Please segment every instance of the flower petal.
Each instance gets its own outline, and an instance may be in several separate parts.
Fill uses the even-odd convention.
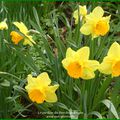
[[[75,51],[70,48],[68,48],[66,52],[66,58],[62,60],[62,65],[63,63],[64,68],[68,68],[67,67],[71,61],[75,60],[73,59],[76,53]]]
[[[53,86],[48,86],[50,87],[46,88],[45,93],[46,96],[45,99],[46,102],[56,102],[57,101],[57,97],[55,93],[56,90],[58,89],[59,85],[55,85]]]
[[[37,79],[35,78],[37,77],[32,77],[32,75],[30,73],[27,78],[27,82],[29,83],[25,86],[25,88],[28,92],[34,89],[39,89],[39,88],[41,85]]]
[[[62,60],[62,61],[63,66],[66,70],[68,66],[74,59],[70,58],[66,58]]]
[[[36,78],[32,77],[32,75],[30,73],[27,78],[28,84],[34,83],[34,82]]]
[[[1,22],[0,23],[0,30],[5,30],[3,29],[7,30],[8,28],[8,26],[5,20]]]
[[[120,45],[116,42],[114,42],[111,46],[108,52],[108,56],[115,58],[116,58],[117,55],[117,59],[119,57],[120,59]]]
[[[95,60],[87,60],[89,61],[85,61],[83,71],[81,78],[86,79],[91,79],[95,77],[94,71],[98,69],[99,65],[99,62]]]
[[[13,22],[13,24],[17,27],[19,27],[17,28],[21,31],[20,32],[26,35],[28,33],[28,29],[27,28],[23,22]]]
[[[82,6],[80,4],[79,8],[80,14],[84,16],[87,14],[87,10],[86,5]]]
[[[104,14],[104,10],[99,6],[95,8],[94,9],[90,14],[86,15],[86,21],[88,22],[89,20],[89,24],[90,23],[94,22],[95,24],[101,19]]]
[[[82,76],[81,77],[81,78],[86,80],[94,78],[95,76],[94,72],[89,70],[90,69],[84,69],[83,72]]]
[[[94,33],[92,33],[92,40],[95,40],[93,39],[99,36]]]
[[[80,32],[85,35],[88,35],[92,33],[92,24],[86,23],[80,28]]]
[[[32,75],[28,75],[27,79],[28,83],[28,85],[24,88],[27,89],[29,92],[29,90],[34,89],[39,89],[40,90],[44,87],[48,87],[46,86],[50,85],[51,81],[47,73],[45,72],[44,72],[39,75],[37,76],[39,77],[32,77]]]
[[[79,14],[78,13],[78,9],[73,12],[73,17],[76,18],[77,16],[77,19]]]
[[[50,85],[51,81],[47,73],[48,72],[44,72],[42,73],[39,75],[38,75],[37,79],[41,85],[42,86],[46,86]]]
[[[89,58],[89,56],[90,52],[89,47],[84,47],[80,48],[77,52],[77,54],[78,54],[80,58],[78,59],[83,60],[88,60]]]
[[[99,62],[95,60],[87,60],[89,61],[85,62],[85,67],[91,70],[92,71],[93,71],[97,70],[99,66]]]
[[[99,68],[98,68],[101,73],[107,74],[111,74],[112,72],[112,64],[109,62],[104,62],[100,64]]]
[[[30,36],[26,35],[26,38],[24,40],[23,45],[27,45],[34,46],[32,45],[37,43],[32,39],[32,36]]]
[[[81,16],[86,16],[87,12],[87,10],[85,5],[83,6],[82,7],[80,4],[78,9],[74,11],[73,16],[75,19],[75,24],[77,24],[81,14]]]
[[[24,45],[28,45],[33,46],[32,42],[27,38],[25,38],[23,44]]]
[[[108,23],[110,22],[111,15],[110,15],[106,17],[101,18]]]
[[[95,8],[94,9],[92,12],[92,14],[95,16],[93,17],[100,18],[104,15],[104,10],[99,6]]]
[[[74,55],[76,52],[70,48],[68,48],[66,52],[66,58],[69,57],[75,56]]]
[[[31,43],[36,44],[36,43],[32,38],[32,36],[28,35],[25,36],[29,39]]]

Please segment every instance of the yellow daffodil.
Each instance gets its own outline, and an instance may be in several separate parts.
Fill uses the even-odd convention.
[[[13,44],[17,44],[24,38],[22,36],[15,31],[13,31],[9,34],[12,36],[12,41],[15,43]]]
[[[27,90],[29,97],[31,100],[32,101],[38,103],[43,103],[44,101],[49,102],[55,102],[57,101],[57,97],[55,93],[56,90],[58,89],[59,85],[50,85],[51,83],[51,81],[47,73],[45,72],[42,73],[38,76],[35,78],[36,77],[32,77],[32,75],[28,75],[27,79],[28,83],[28,85],[24,88]]]
[[[94,71],[98,68],[99,62],[98,62],[94,60],[89,60],[89,47],[84,47],[76,51],[74,51],[70,48],[68,48],[66,53],[66,57],[67,58],[63,59],[62,63],[64,67],[67,71],[68,75],[73,78],[91,79],[95,77]]]
[[[104,58],[102,63],[100,64],[99,69],[100,72],[106,74],[112,74],[113,77],[116,77],[120,75],[120,45],[116,42],[114,42],[111,46],[106,57]]]
[[[13,23],[20,31],[24,36],[23,35],[24,39],[23,45],[27,45],[27,44],[31,46],[33,46],[34,43],[35,45],[35,41],[33,40],[31,35],[29,35],[29,31],[23,22],[13,22]],[[16,38],[13,36],[16,36],[16,34],[12,34],[13,38]],[[12,41],[16,41],[15,39],[13,40],[12,38]],[[21,36],[20,34],[19,36]],[[18,41],[20,40],[16,40]],[[19,34],[19,33],[18,32],[18,34]]]
[[[74,10],[73,16],[75,19],[75,24],[78,24],[79,17],[81,16],[85,17],[87,13],[87,10],[85,5],[83,6],[79,5],[79,7],[75,12]]]
[[[7,30],[8,28],[8,26],[6,22],[6,18],[4,21],[0,22],[0,30],[5,30],[3,29]]]
[[[86,23],[82,26],[80,30],[82,34],[86,35],[90,35],[91,34],[93,39],[94,38],[95,38],[99,36],[103,36],[108,32],[110,28],[109,24],[110,18],[112,16],[103,17],[104,13],[104,10],[100,7],[99,6],[97,7],[92,11],[93,12],[87,15],[86,16]]]

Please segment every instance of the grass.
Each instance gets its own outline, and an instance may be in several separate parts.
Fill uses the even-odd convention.
[[[75,25],[72,15],[73,11],[77,8],[79,3],[53,2],[55,3],[39,2],[1,2],[1,13],[0,21],[7,17],[7,22],[10,28],[6,31],[1,31],[0,42],[0,67],[0,96],[2,96],[2,99],[0,99],[0,118],[13,118],[28,117],[32,118],[37,113],[36,118],[47,117],[43,112],[51,112],[51,116],[65,117],[65,116],[73,118],[119,118],[120,114],[120,102],[119,87],[120,83],[119,78],[111,78],[111,76],[107,76],[100,73],[96,70],[96,77],[91,80],[85,81],[81,79],[75,80],[69,77],[67,73],[63,67],[61,62],[65,56],[67,48],[70,47],[75,50],[76,50],[86,45],[90,47],[91,52],[90,59],[95,59],[102,62],[103,58],[107,53],[109,46],[115,41],[119,42],[119,29],[118,29],[120,25],[119,21],[120,5],[116,3],[107,2],[105,6],[103,2],[96,3],[94,4],[90,2],[82,3],[81,4],[86,4],[90,10],[94,8],[99,5],[103,7],[107,11],[106,14],[111,14],[112,18],[110,24],[111,28],[109,33],[106,36],[97,38],[92,42],[90,36],[83,36],[80,32],[81,23]],[[34,103],[28,98],[28,94],[24,88],[26,84],[26,78],[28,74],[37,75],[43,72],[47,71],[53,83],[59,83],[60,86],[58,90],[57,89],[58,102],[54,103],[49,103],[45,102],[42,104],[38,104]],[[14,45],[11,40],[10,33],[12,30],[16,29],[12,24],[13,21],[20,21],[24,22],[29,29],[33,29],[38,32],[33,34],[33,37],[37,44],[32,47],[28,46],[23,46],[22,44]],[[29,116],[32,112],[32,108],[37,112]],[[74,114],[76,111],[78,115]],[[56,110],[57,114],[54,114]],[[58,112],[64,112],[61,114]],[[64,113],[67,112],[67,115]],[[41,114],[37,114],[39,112]]]

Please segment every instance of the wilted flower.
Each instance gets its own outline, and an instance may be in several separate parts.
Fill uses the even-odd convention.
[[[33,46],[34,43],[35,45],[35,41],[33,40],[31,35],[29,35],[29,31],[23,22],[13,22],[13,23],[17,28],[18,26],[18,28],[23,35],[24,36],[22,36],[24,40],[23,45],[27,45],[27,44],[31,46]],[[16,38],[15,35],[16,37],[16,32],[15,34],[11,34],[12,38]],[[16,39],[12,39],[12,41],[16,41]],[[19,33],[17,35],[19,34],[19,39],[21,35]],[[21,41],[19,40],[21,39],[17,40],[17,41]]]
[[[79,7],[75,12],[74,10],[73,16],[75,19],[75,24],[77,24],[80,16],[85,17],[87,13],[87,10],[85,5],[83,6],[79,5]]]
[[[62,63],[64,67],[67,71],[67,73],[68,73],[70,77],[77,78],[87,79],[91,79],[95,77],[94,71],[98,68],[99,62],[98,62],[95,60],[89,60],[89,47],[84,47],[76,51],[74,51],[70,48],[68,48],[66,53],[66,57],[67,58],[63,59]]]
[[[6,22],[7,19],[4,19],[4,21],[0,22],[0,30],[5,30],[3,29],[7,30],[8,28],[8,26]]]
[[[56,85],[50,85],[51,83],[51,81],[47,73],[45,72],[42,73],[38,76],[35,78],[36,77],[32,77],[32,75],[28,75],[27,82],[28,80],[28,85],[24,88],[27,90],[29,97],[31,100],[32,101],[38,103],[43,103],[44,101],[49,102],[55,102],[57,101],[57,97],[55,93],[56,89],[57,90],[59,86],[58,84]]]
[[[90,35],[91,33],[93,39],[94,38],[95,38],[99,36],[103,36],[108,32],[110,28],[109,23],[111,15],[110,17],[110,15],[106,17],[103,17],[104,13],[104,10],[102,8],[98,6],[99,7],[97,7],[92,11],[93,12],[87,15],[86,16],[86,23],[82,26],[80,30],[82,34],[86,35]]]
[[[100,72],[106,74],[112,74],[113,77],[116,77],[120,75],[120,45],[116,42],[114,42],[111,46],[106,57],[104,58],[102,63],[100,64],[99,69]]]

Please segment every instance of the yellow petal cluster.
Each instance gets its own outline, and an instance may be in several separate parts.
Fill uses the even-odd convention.
[[[78,79],[77,78],[87,79],[91,79],[95,77],[95,75],[94,71],[98,68],[99,64],[100,63],[95,60],[89,60],[89,53],[90,55],[89,51],[90,53],[89,47],[83,47],[79,49],[80,50],[75,51],[70,48],[67,49],[66,56],[62,61],[63,66],[67,71],[68,75],[73,78],[74,78]]]
[[[27,44],[31,46],[33,46],[34,43],[35,45],[35,41],[33,40],[31,35],[28,35],[29,31],[28,29],[23,22],[13,22],[13,23],[20,31],[24,36],[24,40],[23,45],[27,45]]]
[[[85,25],[84,23],[80,30],[81,33],[85,35],[90,35],[91,33],[93,39],[94,38],[95,38],[99,36],[104,36],[107,32],[108,34],[108,32],[110,28],[109,23],[111,15],[110,17],[110,15],[106,17],[103,17],[104,13],[104,10],[100,7],[99,6],[95,8],[90,14],[86,15],[85,20],[86,20]]]
[[[102,63],[100,64],[99,69],[100,72],[106,74],[112,74],[113,77],[116,77],[120,75],[120,45],[116,42],[114,42],[111,46],[106,57],[104,58]]]
[[[5,30],[3,29],[7,30],[8,28],[8,26],[6,22],[6,18],[4,21],[0,22],[0,30]]]
[[[81,16],[85,17],[87,13],[87,10],[85,5],[83,6],[79,5],[79,8],[78,9],[74,11],[73,16],[75,20],[75,24],[78,24],[79,17]]]
[[[57,97],[55,93],[55,92],[58,88],[59,87],[58,83],[57,85],[50,85],[51,83],[51,81],[47,73],[45,72],[42,73],[35,78],[36,77],[32,77],[32,75],[28,75],[27,80],[28,83],[25,88],[27,90],[29,97],[31,100],[32,101],[38,103],[43,103],[44,101],[49,102],[55,102],[57,101]]]

